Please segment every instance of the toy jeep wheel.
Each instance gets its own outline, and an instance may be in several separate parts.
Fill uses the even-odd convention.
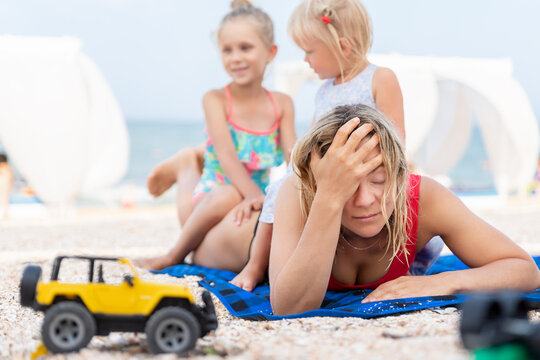
[[[34,303],[35,298],[36,294],[36,287],[39,280],[41,276],[42,270],[40,266],[33,265],[29,265],[24,269],[20,284],[20,302],[22,306],[26,306],[31,307]]]
[[[44,344],[48,350],[54,353],[63,353],[77,351],[86,346],[94,335],[96,330],[95,320],[85,307],[79,303],[71,302],[60,302],[49,309],[46,313],[43,321],[42,330],[42,339]]]
[[[195,317],[188,311],[184,309],[176,307],[166,307],[159,310],[151,316],[146,325],[145,331],[147,336],[147,342],[150,349],[153,353],[172,353],[181,354],[192,349],[195,345],[200,333],[200,327]]]

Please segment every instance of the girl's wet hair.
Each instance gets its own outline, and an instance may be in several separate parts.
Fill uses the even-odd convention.
[[[386,224],[389,239],[387,249],[391,251],[394,258],[400,250],[407,254],[408,250],[406,249],[408,212],[407,200],[408,170],[404,150],[399,137],[393,126],[382,113],[366,105],[345,105],[336,107],[322,117],[297,143],[294,148],[292,158],[293,170],[299,179],[301,208],[304,218],[308,217],[317,187],[311,167],[311,157],[314,152],[323,158],[332,143],[339,128],[356,116],[360,119],[358,127],[364,124],[373,124],[373,129],[369,136],[377,133],[379,140],[379,148],[383,158],[383,164],[386,174],[386,182],[383,194],[381,208]],[[394,210],[392,214],[387,214],[386,203],[389,196],[393,198]]]
[[[7,163],[8,159],[7,155],[3,153],[0,153],[0,163]]]
[[[331,51],[338,62],[343,77],[345,72],[350,73],[359,73],[365,64],[367,54],[372,44],[372,24],[366,8],[357,0],[304,0],[294,10],[289,21],[288,31],[293,40],[301,47],[309,41],[318,40],[324,43]],[[344,56],[340,43],[340,38],[344,38],[350,43],[352,51],[348,57]]]
[[[274,30],[273,23],[269,15],[260,8],[253,6],[249,0],[234,0],[231,4],[231,11],[223,17],[218,30],[218,37],[222,28],[227,22],[241,19],[249,22],[254,26],[266,46],[271,47],[274,43]]]

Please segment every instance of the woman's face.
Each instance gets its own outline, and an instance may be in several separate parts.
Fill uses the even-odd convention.
[[[379,234],[385,225],[386,218],[382,215],[382,205],[383,197],[387,181],[386,171],[383,164],[362,178],[357,189],[351,198],[345,204],[342,215],[342,226],[361,237],[366,238],[370,238]],[[386,212],[387,216],[391,215],[394,209],[394,202],[392,194],[388,194],[386,202]],[[379,149],[377,148],[368,156],[367,160],[375,156],[379,153]]]

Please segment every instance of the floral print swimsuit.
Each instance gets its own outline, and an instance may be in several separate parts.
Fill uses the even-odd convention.
[[[232,100],[229,88],[226,85],[225,90],[228,104],[229,114],[227,118],[227,124],[239,159],[246,169],[257,186],[265,193],[265,188],[268,186],[270,178],[270,169],[281,164],[284,160],[283,154],[280,143],[279,122],[279,115],[277,106],[274,98],[271,92],[267,91],[273,106],[276,120],[271,129],[264,131],[255,131],[244,128],[237,124],[232,119],[233,113],[232,104]],[[194,201],[217,186],[231,183],[225,174],[219,161],[211,139],[205,129],[205,134],[207,138],[204,159],[204,168],[201,178],[194,191],[193,196]]]

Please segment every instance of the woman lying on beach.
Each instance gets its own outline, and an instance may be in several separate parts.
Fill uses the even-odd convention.
[[[510,288],[522,291],[529,291],[540,287],[540,272],[531,257],[507,237],[475,215],[451,192],[430,178],[409,174],[402,146],[392,126],[380,112],[363,105],[337,107],[321,119],[299,142],[293,152],[293,164],[296,175],[290,176],[281,187],[276,201],[274,231],[272,239],[269,269],[272,308],[276,315],[292,314],[319,308],[327,290],[374,289],[363,302],[421,296],[443,295],[466,291]],[[432,237],[440,235],[452,252],[472,269],[425,276],[406,276],[416,254]]]
[[[430,178],[409,174],[401,144],[392,126],[381,113],[365,105],[339,106],[325,116],[296,145],[293,155],[296,174],[285,180],[277,198],[269,268],[272,307],[276,315],[296,313],[319,308],[327,290],[366,288],[375,290],[365,298],[364,302],[408,297],[442,295],[466,291],[510,288],[523,291],[529,291],[540,287],[540,273],[531,257],[507,237],[475,215],[451,192]],[[239,272],[248,261],[250,244],[256,224],[255,216],[238,227],[230,214],[210,231],[193,254],[193,262],[200,265]],[[406,276],[417,252],[435,235],[440,235],[451,250],[472,269],[425,276]]]

